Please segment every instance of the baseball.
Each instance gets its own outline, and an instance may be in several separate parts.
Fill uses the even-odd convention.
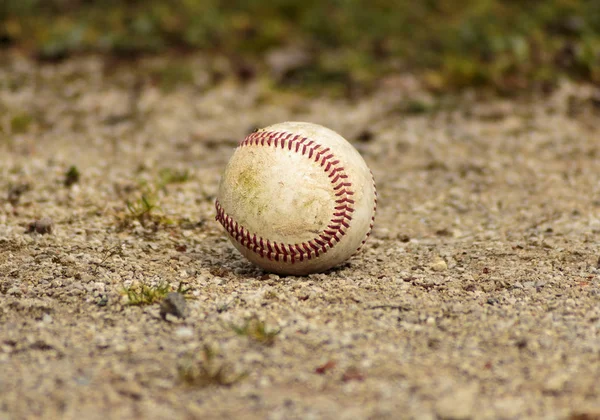
[[[257,130],[249,135],[240,143],[227,165],[221,179],[216,204],[217,220],[225,229],[231,242],[248,260],[269,272],[293,275],[303,275],[324,271],[341,263],[356,253],[366,241],[372,229],[376,208],[376,190],[371,172],[357,150],[339,134],[320,125],[303,122],[284,122]]]

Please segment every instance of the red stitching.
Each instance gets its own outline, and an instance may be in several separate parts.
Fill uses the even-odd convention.
[[[330,152],[330,148],[325,147],[308,138],[284,132],[257,131],[247,136],[244,140],[240,142],[239,147],[258,146],[265,146],[285,149],[299,153],[319,164],[330,179],[336,198],[334,212],[330,221],[325,229],[314,238],[306,242],[295,244],[286,244],[274,242],[250,232],[230,217],[222,207],[217,199],[215,205],[217,214],[216,218],[234,239],[243,246],[264,258],[271,260],[293,263],[316,258],[325,253],[341,240],[350,226],[348,222],[352,220],[353,206],[355,202],[349,197],[355,194],[352,188],[352,183],[347,181],[348,177],[338,159]],[[364,244],[372,228],[374,220],[373,216],[369,230],[359,248]]]

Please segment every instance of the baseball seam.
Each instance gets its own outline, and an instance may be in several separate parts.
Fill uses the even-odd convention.
[[[240,143],[239,147],[260,146],[272,147],[284,149],[298,153],[319,164],[328,176],[335,196],[335,205],[333,214],[326,228],[314,238],[306,242],[291,244],[277,243],[251,233],[226,213],[217,199],[215,203],[217,213],[216,218],[231,236],[241,245],[264,258],[271,260],[293,264],[299,262],[316,258],[325,253],[342,239],[350,225],[355,202],[352,198],[354,192],[342,165],[329,148],[300,135],[284,132],[257,131],[249,135]]]

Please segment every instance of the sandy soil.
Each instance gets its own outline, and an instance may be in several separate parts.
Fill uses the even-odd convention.
[[[0,68],[0,419],[226,418],[247,419],[547,418],[600,419],[600,97],[593,88],[564,82],[552,95],[518,100],[482,99],[473,93],[447,98],[428,97],[411,77],[389,78],[381,92],[353,101],[328,98],[311,99],[273,92],[262,78],[245,84],[226,79],[214,86],[202,58],[195,59],[195,83],[163,92],[150,75],[160,61],[149,61],[119,70],[92,57],[46,66],[11,57]],[[220,173],[237,142],[254,128],[285,120],[306,120],[329,126],[353,142],[374,171],[380,200],[374,233],[361,254],[332,272],[304,277],[277,277],[254,268],[235,251],[214,219],[214,200]],[[125,291],[164,285],[188,287],[187,318],[160,317],[158,304],[131,306]],[[65,174],[73,164],[81,172],[79,181],[66,187]],[[244,335],[234,330],[247,324],[268,330]],[[143,217],[142,193],[157,207]],[[29,225],[46,217],[54,222],[50,234],[44,223]]]

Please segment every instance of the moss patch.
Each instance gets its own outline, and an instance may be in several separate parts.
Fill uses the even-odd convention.
[[[249,208],[255,209],[257,215],[261,215],[267,205],[263,202],[265,201],[260,197],[260,191],[262,188],[262,183],[253,167],[245,167],[239,174],[236,179],[236,196],[243,197]]]

